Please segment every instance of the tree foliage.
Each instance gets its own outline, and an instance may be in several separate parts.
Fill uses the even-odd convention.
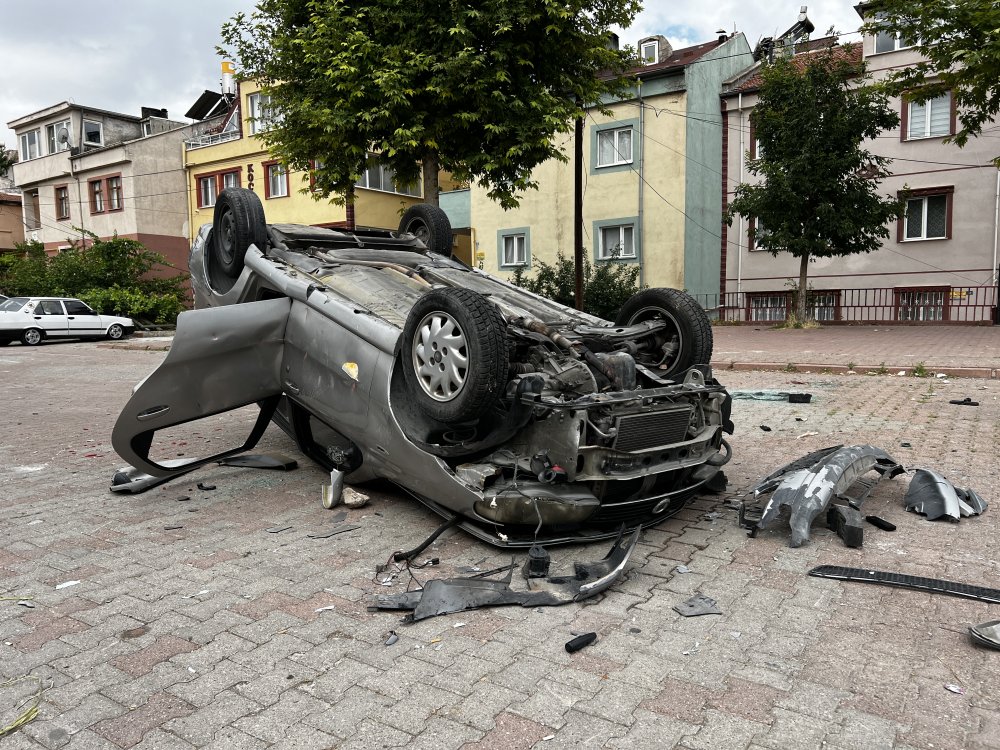
[[[899,116],[889,106],[887,95],[869,84],[863,65],[850,55],[846,46],[835,46],[813,54],[779,59],[763,67],[759,99],[751,116],[760,148],[758,157],[747,161],[748,172],[762,178],[758,184],[746,183],[737,186],[727,219],[731,224],[736,213],[755,219],[760,230],[755,232],[754,243],[775,255],[785,251],[800,259],[799,289],[806,290],[809,259],[867,253],[877,249],[889,234],[887,223],[900,214],[901,200],[877,194],[878,183],[888,174],[889,159],[872,154],[863,142],[899,124]],[[797,295],[798,319],[806,319],[806,295]]]
[[[104,241],[91,233],[86,233],[92,241],[87,247],[75,241],[68,250],[49,256],[39,242],[20,243],[16,247],[18,253],[0,256],[0,290],[10,296],[78,296],[101,313],[123,315],[151,324],[173,323],[179,313],[186,307],[187,295],[184,274],[166,277],[149,275],[156,269],[167,265],[166,259],[158,253],[149,250],[138,241],[115,236]]]
[[[0,141],[0,176],[3,176],[7,174],[11,166],[15,163],[14,152],[7,150],[4,143]]]
[[[610,25],[628,26],[640,8],[640,0],[444,0],[435,3],[406,0],[261,0],[250,17],[240,13],[223,26],[222,38],[237,58],[242,76],[260,82],[281,117],[263,136],[268,148],[294,170],[310,170],[310,160],[322,159],[323,167],[315,172],[315,187],[321,195],[344,199],[362,173],[371,152],[393,170],[402,184],[417,181],[421,164],[436,177],[438,164],[461,181],[476,181],[505,207],[517,206],[517,195],[532,186],[531,169],[550,158],[565,159],[558,136],[572,131],[574,119],[607,94],[620,93],[625,83],[619,76],[635,61],[632,52],[608,48]]]
[[[866,14],[862,31],[872,34],[890,34],[911,42],[927,60],[895,71],[886,80],[887,90],[895,94],[906,92],[907,97],[916,101],[925,101],[950,91],[957,106],[961,129],[952,137],[956,144],[963,146],[970,136],[976,136],[1000,111],[1000,5],[994,0],[878,0]]]
[[[584,302],[583,311],[612,321],[624,303],[639,290],[638,281],[639,265],[604,261],[594,265],[584,256]],[[526,276],[526,270],[523,266],[516,269],[511,280],[515,284],[568,307],[575,307],[575,268],[573,259],[559,252],[554,265],[538,259],[533,259],[532,264],[538,267],[534,277]]]

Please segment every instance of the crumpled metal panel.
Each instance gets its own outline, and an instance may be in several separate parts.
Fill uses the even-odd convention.
[[[811,455],[807,459],[823,453],[810,467],[802,467],[802,458],[765,478],[753,489],[755,496],[774,488],[774,493],[765,507],[758,528],[767,528],[780,517],[783,509],[790,511],[791,547],[798,547],[808,540],[812,521],[823,512],[834,498],[843,494],[868,471],[876,470],[883,475],[894,476],[903,471],[903,467],[881,449],[870,445],[829,448]]]
[[[916,469],[904,499],[906,510],[922,514],[929,520],[944,518],[957,522],[963,517],[979,515],[986,510],[989,504],[973,490],[957,488],[941,474],[931,469]]]
[[[575,563],[573,576],[554,576],[528,579],[529,591],[516,591],[510,588],[513,565],[504,580],[492,580],[472,578],[436,579],[427,582],[421,590],[376,597],[374,606],[379,609],[400,610],[413,610],[412,620],[417,621],[434,616],[480,608],[516,604],[525,607],[562,605],[589,598],[605,590],[619,580],[637,543],[641,531],[638,527],[627,539],[622,532],[604,559],[593,563]]]

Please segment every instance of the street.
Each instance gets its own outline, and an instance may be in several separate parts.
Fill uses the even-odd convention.
[[[1000,527],[1000,382],[994,379],[716,370],[729,390],[777,389],[812,393],[811,404],[736,399],[728,492],[698,499],[673,519],[643,533],[625,579],[592,601],[560,607],[482,609],[402,625],[399,613],[367,611],[373,595],[406,590],[408,572],[388,581],[374,572],[396,550],[414,548],[438,526],[440,519],[388,484],[365,488],[373,500],[364,509],[326,511],[320,507],[320,486],[329,478],[272,425],[258,448],[296,457],[300,467],[290,473],[211,466],[140,495],[113,495],[107,488],[121,461],[109,445],[112,426],[132,387],[161,361],[165,353],[65,343],[0,349],[5,424],[0,469],[5,494],[0,509],[0,681],[35,674],[45,687],[37,718],[1,740],[5,750],[128,748],[626,748],[1000,748],[1000,654],[970,644],[967,626],[1000,617],[1000,606],[953,597],[807,576],[819,564],[865,567],[1000,588],[996,541]],[[852,550],[818,522],[806,547],[789,549],[787,526],[765,531],[752,540],[736,523],[736,501],[759,477],[811,451],[837,443],[878,445],[905,466],[934,468],[960,487],[971,487],[992,504],[983,516],[932,523],[902,507],[908,476],[881,482],[862,509],[897,525],[893,533],[866,524],[864,547]],[[507,564],[512,556],[452,529],[421,555],[441,562],[412,572],[418,582]],[[171,453],[189,457],[236,435],[241,417],[223,416],[172,434]],[[0,728],[14,720],[32,684],[0,686]],[[570,571],[574,560],[600,560],[608,544],[552,549],[553,564]],[[717,601],[723,614],[683,618],[671,608],[699,591]],[[331,526],[339,511],[359,529],[323,539],[308,536]],[[563,649],[574,633],[596,631],[598,641],[573,655]],[[969,396],[976,407],[947,403]]]

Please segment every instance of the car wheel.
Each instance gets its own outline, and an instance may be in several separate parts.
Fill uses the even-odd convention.
[[[118,340],[124,337],[124,327],[119,324],[112,324],[107,330],[106,335],[109,340]]]
[[[252,243],[262,251],[266,249],[267,235],[263,208],[259,198],[253,191],[242,188],[227,188],[219,194],[215,206],[213,222],[213,240],[209,251],[221,271],[230,278],[237,278],[243,270],[245,253]]]
[[[32,346],[36,346],[40,344],[44,337],[42,331],[37,328],[29,328],[22,333],[21,338],[21,342],[25,345]]]
[[[470,421],[478,418],[494,407],[506,384],[508,361],[506,338],[506,322],[497,307],[481,294],[463,288],[441,288],[429,292],[419,299],[409,313],[403,330],[402,355],[403,376],[408,390],[421,410],[434,419],[446,423]]]
[[[399,225],[400,232],[413,234],[424,243],[429,251],[447,256],[452,255],[452,245],[453,237],[450,222],[445,212],[436,206],[425,204],[417,204],[406,210],[403,215]]]
[[[615,325],[634,325],[648,320],[663,319],[669,324],[665,330],[656,334],[657,344],[655,351],[637,356],[637,361],[644,365],[662,368],[659,374],[669,377],[685,371],[696,365],[709,365],[713,348],[713,336],[710,322],[705,312],[693,297],[682,291],[666,288],[649,288],[634,295],[622,306],[615,321]]]

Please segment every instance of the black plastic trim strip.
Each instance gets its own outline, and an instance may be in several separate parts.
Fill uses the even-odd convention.
[[[927,591],[977,600],[992,603],[1000,603],[1000,590],[944,580],[909,575],[900,573],[827,565],[822,565],[809,571],[809,576],[864,582],[896,587]]]

